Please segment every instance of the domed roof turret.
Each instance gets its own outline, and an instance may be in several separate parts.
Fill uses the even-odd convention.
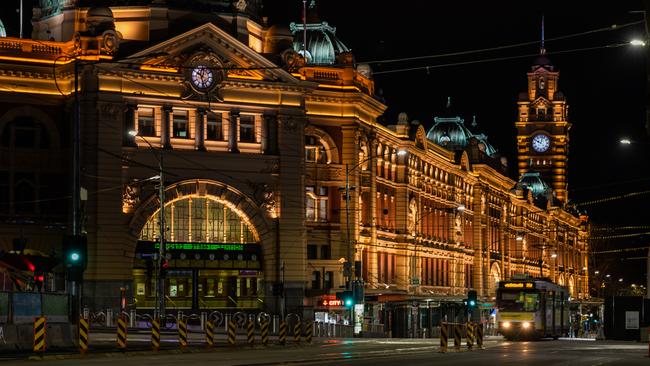
[[[531,191],[535,199],[540,198],[550,198],[552,190],[547,184],[541,177],[539,172],[527,172],[522,175],[518,183],[517,182],[518,187],[526,188]]]
[[[0,37],[6,37],[6,30],[4,26],[4,25],[0,19]]]
[[[294,41],[293,46],[295,51],[302,54],[306,48],[305,60],[309,64],[330,65],[336,63],[337,56],[342,53],[350,52],[350,49],[337,38],[336,33],[336,28],[331,26],[326,21],[320,22],[316,13],[316,1],[312,0],[309,6],[309,10],[306,24],[291,22],[290,29],[294,37]],[[302,45],[305,41],[305,46]]]

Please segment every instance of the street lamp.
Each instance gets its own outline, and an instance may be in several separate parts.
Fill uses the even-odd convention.
[[[159,189],[158,193],[160,205],[159,212],[159,245],[157,269],[158,281],[156,292],[158,303],[158,314],[160,321],[165,322],[165,297],[163,265],[164,261],[165,247],[165,193],[163,163],[163,151],[161,148],[159,154],[155,154],[155,149],[146,138],[138,134],[136,130],[132,130],[127,133],[134,137],[139,137],[146,142],[152,152],[158,163],[159,173],[157,177],[159,182],[158,189]]]
[[[629,44],[635,47],[644,47],[646,46],[646,42],[644,40],[638,39],[634,39],[630,41]]]

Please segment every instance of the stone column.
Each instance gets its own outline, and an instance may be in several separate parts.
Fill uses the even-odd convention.
[[[130,134],[131,131],[135,131],[136,121],[136,117],[137,105],[133,104],[127,104],[125,113],[123,127],[124,125],[123,136],[123,146],[136,147],[135,137]]]
[[[206,151],[204,143],[205,139],[205,127],[204,129],[205,124],[206,110],[203,108],[198,108],[195,113],[195,149],[198,151]]]
[[[377,222],[378,218],[376,217],[377,211],[377,200],[376,196],[377,190],[377,183],[376,178],[377,168],[376,157],[369,160],[368,164],[370,171],[370,189],[368,206],[369,204],[370,234],[370,242],[368,258],[368,263],[364,263],[368,269],[369,282],[374,283],[377,281],[378,277],[377,248]],[[376,153],[376,139],[369,139],[369,156],[374,156]]]
[[[237,144],[238,132],[238,124],[240,116],[240,112],[239,109],[233,109],[230,111],[229,124],[229,129],[228,146],[229,152],[234,153],[239,153]]]
[[[262,130],[262,148],[263,154],[272,155],[277,155],[277,117],[273,114],[265,113],[263,117]]]
[[[161,128],[160,143],[163,148],[167,149],[171,148],[170,138],[171,134],[172,107],[169,105],[164,105],[162,108],[161,124]]]

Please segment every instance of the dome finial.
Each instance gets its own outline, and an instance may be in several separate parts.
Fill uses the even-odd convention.
[[[475,128],[477,127],[476,116],[477,115],[473,115],[472,122],[471,126]]]
[[[452,97],[448,96],[447,101],[446,108],[450,108],[451,106],[451,98]]]

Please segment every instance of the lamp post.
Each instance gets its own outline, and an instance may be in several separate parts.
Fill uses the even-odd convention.
[[[158,280],[156,292],[158,307],[158,314],[160,321],[164,323],[165,319],[165,295],[163,269],[165,250],[165,190],[163,164],[163,151],[161,148],[159,154],[155,154],[155,149],[145,137],[138,135],[137,131],[133,130],[128,132],[132,137],[139,137],[146,142],[152,152],[158,163],[158,169],[159,173],[158,177],[159,183],[158,188],[159,204],[160,202],[159,213],[159,241],[157,269]]]
[[[648,250],[646,268],[646,298],[650,299],[650,247]],[[626,137],[624,137],[619,140],[620,144],[624,146],[633,144],[650,145],[650,143],[644,141],[632,140]],[[645,18],[645,11],[644,16]]]
[[[346,222],[347,260],[344,264],[344,274],[347,280],[346,285],[347,290],[353,290],[352,283],[353,276],[352,269],[353,271],[352,264],[353,259],[352,244],[350,229],[350,220],[349,218],[350,214],[349,210],[350,202],[350,190],[355,188],[350,186],[350,173],[359,167],[364,163],[373,159],[378,155],[372,155],[362,160],[353,166],[351,167],[346,162],[345,169],[345,185],[344,189],[345,193],[346,209],[345,208]],[[361,328],[356,328],[355,309],[351,307],[351,325],[353,325],[355,332]],[[407,154],[407,150],[400,149],[396,152],[398,156],[403,156]],[[357,294],[353,292],[355,296]]]

